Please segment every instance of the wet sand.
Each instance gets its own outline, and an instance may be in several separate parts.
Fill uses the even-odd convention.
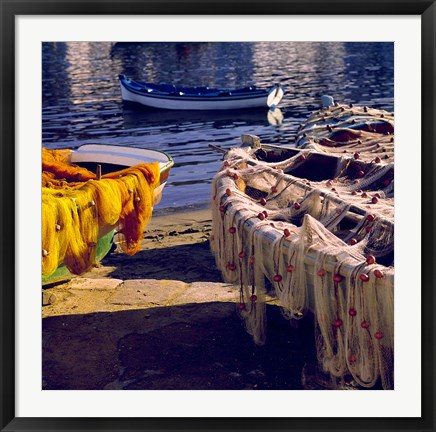
[[[43,290],[43,389],[176,389],[230,390],[235,389],[318,389],[324,387],[308,382],[307,376],[315,363],[315,352],[312,320],[308,318],[300,321],[297,328],[284,319],[274,301],[267,305],[268,325],[267,344],[258,347],[253,343],[236,311],[238,288],[223,282],[210,249],[208,240],[212,227],[210,209],[153,218],[145,233],[141,251],[131,258],[115,251],[88,273],[67,282],[54,285]]]

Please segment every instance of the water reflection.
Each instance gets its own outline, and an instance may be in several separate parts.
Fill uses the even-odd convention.
[[[279,107],[272,111],[263,109],[241,110],[208,110],[204,111],[196,110],[191,111],[187,110],[180,111],[174,110],[162,110],[148,109],[140,105],[128,102],[123,102],[123,109],[124,127],[130,129],[141,129],[145,127],[149,128],[158,126],[163,128],[170,127],[175,127],[183,129],[188,129],[194,127],[202,127],[206,125],[213,128],[217,128],[244,124],[249,125],[279,125],[283,120],[283,115]]]
[[[154,43],[62,42],[42,44],[42,94],[42,126],[43,145],[50,147],[76,147],[84,143],[92,142],[155,148],[171,152],[176,162],[167,189],[158,208],[187,205],[199,205],[208,201],[211,178],[217,169],[221,156],[210,149],[207,144],[214,143],[225,148],[238,144],[240,134],[257,134],[265,141],[280,144],[289,144],[293,140],[297,126],[319,105],[319,99],[322,94],[331,94],[339,102],[360,103],[393,111],[394,72],[392,43],[259,42],[253,43]],[[279,109],[272,113],[266,109],[247,112],[188,112],[152,111],[122,104],[117,75],[124,74],[137,80],[184,85],[202,85],[231,88],[253,85],[266,89],[276,82],[286,85],[286,92]]]
[[[163,43],[156,42],[145,44],[117,43],[112,46],[111,53],[112,58],[120,60],[126,75],[139,80],[158,83],[171,83],[182,86],[236,87],[243,83],[250,84],[253,76],[253,44],[241,43]],[[137,60],[132,63],[130,59]],[[241,58],[245,59],[243,64]]]

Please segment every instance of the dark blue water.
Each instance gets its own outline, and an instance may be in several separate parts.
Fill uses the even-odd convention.
[[[339,102],[362,104],[394,111],[394,48],[392,43],[313,43],[297,42],[217,43],[104,43],[69,42],[65,43],[44,43],[42,49],[42,129],[43,145],[52,148],[74,148],[85,143],[105,143],[152,148],[169,152],[175,161],[163,198],[155,212],[162,213],[183,208],[201,208],[209,203],[211,180],[218,167],[222,156],[209,148],[209,143],[225,148],[238,145],[240,134],[256,134],[265,142],[287,145],[292,145],[297,127],[314,110],[318,108],[321,94],[330,94]],[[117,78],[121,72],[134,79],[158,83],[172,83],[185,86],[198,85],[213,87],[230,88],[252,85],[268,89],[275,81],[286,85],[286,93],[274,116],[268,115],[267,109],[242,112],[198,112],[154,111],[123,106]]]

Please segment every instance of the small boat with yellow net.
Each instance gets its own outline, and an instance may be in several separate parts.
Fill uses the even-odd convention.
[[[144,230],[152,215],[153,208],[160,200],[171,169],[174,163],[172,157],[162,151],[107,145],[97,145],[91,144],[82,146],[75,150],[62,150],[42,149],[42,285],[67,279],[87,271],[107,254],[113,245],[115,233],[118,246],[128,255],[133,255],[139,251]]]
[[[217,265],[226,281],[240,286],[238,308],[248,330],[256,343],[263,344],[266,339],[266,302],[277,304],[287,319],[296,320],[313,314],[318,359],[321,370],[340,382],[349,376],[362,388],[379,387],[393,389],[394,305],[394,209],[393,114],[383,111],[337,105],[322,108],[300,128],[297,139],[299,147],[286,147],[264,144],[255,136],[242,136],[243,146],[226,151],[222,167],[213,179],[213,231],[211,242]]]

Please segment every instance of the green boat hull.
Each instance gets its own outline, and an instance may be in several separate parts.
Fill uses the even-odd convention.
[[[115,230],[112,230],[107,234],[100,238],[97,244],[96,261],[98,262],[104,258],[108,254],[112,247],[113,243],[113,239],[115,234]],[[61,264],[53,274],[46,278],[42,278],[42,286],[48,285],[50,284],[68,280],[73,278],[74,276],[67,268],[64,264]]]

